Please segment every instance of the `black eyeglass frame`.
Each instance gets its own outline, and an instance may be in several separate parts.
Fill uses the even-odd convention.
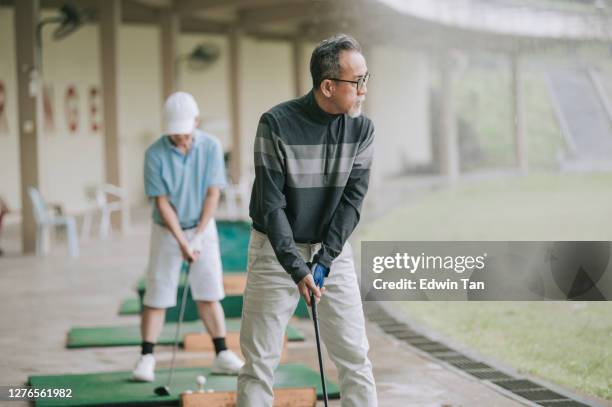
[[[370,77],[370,73],[368,71],[364,76],[358,77],[360,78],[356,81],[348,80],[336,78],[325,78],[327,79],[340,82],[352,83],[357,85],[357,91],[359,91],[364,87],[362,86],[366,86],[368,81]]]

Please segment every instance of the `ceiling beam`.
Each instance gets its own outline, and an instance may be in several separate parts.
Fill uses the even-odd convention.
[[[228,23],[219,22],[217,21],[200,18],[182,18],[180,21],[181,33],[198,33],[221,34],[225,34],[229,32],[232,25]]]
[[[55,8],[59,10],[59,8],[67,3],[66,0],[41,0],[40,4],[41,8]],[[97,8],[98,6],[98,2],[94,0],[80,0],[77,2],[69,2],[74,5],[79,9],[84,8],[88,8],[92,7]]]
[[[321,13],[317,12],[318,5],[311,2],[303,3],[285,4],[271,7],[251,8],[239,11],[237,23],[246,30],[252,29],[270,24],[289,22],[298,22],[306,20],[318,20]]]
[[[138,1],[132,0],[123,0],[121,3],[121,8],[122,22],[136,23],[140,23],[144,24],[153,23],[159,24],[160,18],[159,16],[160,10],[155,8],[149,7]]]
[[[219,9],[219,8],[239,10],[245,8],[255,8],[273,6],[286,3],[296,3],[305,1],[303,0],[176,0],[179,13],[191,13],[195,11],[205,11],[213,9]]]
[[[173,0],[134,0],[134,1],[142,4],[148,7],[157,8],[171,8],[175,5],[174,4]]]

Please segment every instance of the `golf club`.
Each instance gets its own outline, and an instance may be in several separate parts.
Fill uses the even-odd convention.
[[[169,396],[172,383],[175,366],[175,361],[178,344],[179,335],[183,319],[189,287],[189,278],[190,264],[184,260],[181,267],[181,275],[184,269],[186,274],[185,279],[185,284],[183,290],[179,313],[179,317],[175,333],[174,343],[170,369],[168,379],[166,386],[162,386],[156,387],[154,391],[157,396]],[[180,280],[180,273],[179,275],[179,282]]]
[[[314,324],[315,336],[317,348],[318,357],[319,365],[322,387],[324,406],[327,407],[328,405],[328,398],[326,388],[322,355],[320,342],[320,338],[318,322],[317,309],[314,293],[311,291],[310,298],[312,310],[312,316]]]

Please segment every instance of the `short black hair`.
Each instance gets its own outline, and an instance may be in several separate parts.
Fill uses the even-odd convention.
[[[327,78],[337,78],[340,74],[340,67],[339,56],[342,51],[352,51],[361,52],[361,46],[353,37],[347,34],[337,34],[320,42],[315,48],[312,53],[310,61],[310,70],[314,89],[318,89],[322,81]]]

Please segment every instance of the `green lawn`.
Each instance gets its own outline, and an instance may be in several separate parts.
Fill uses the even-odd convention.
[[[602,174],[541,174],[458,186],[451,189],[425,193],[412,203],[399,208],[378,220],[363,226],[359,236],[359,240],[612,240],[612,173]],[[414,319],[482,353],[518,369],[582,392],[612,400],[612,303],[540,302],[491,302],[471,303],[405,302],[401,306]]]
[[[524,177],[515,177],[458,186],[430,193],[423,192],[414,203],[395,209],[383,218],[362,227],[360,239],[365,240],[601,240],[612,240],[612,173],[594,174],[541,174]]]
[[[528,373],[585,393],[612,400],[612,303],[604,302],[455,302],[451,304],[442,302],[405,302],[400,305],[414,319],[473,349],[482,354],[509,365],[522,372]]]

